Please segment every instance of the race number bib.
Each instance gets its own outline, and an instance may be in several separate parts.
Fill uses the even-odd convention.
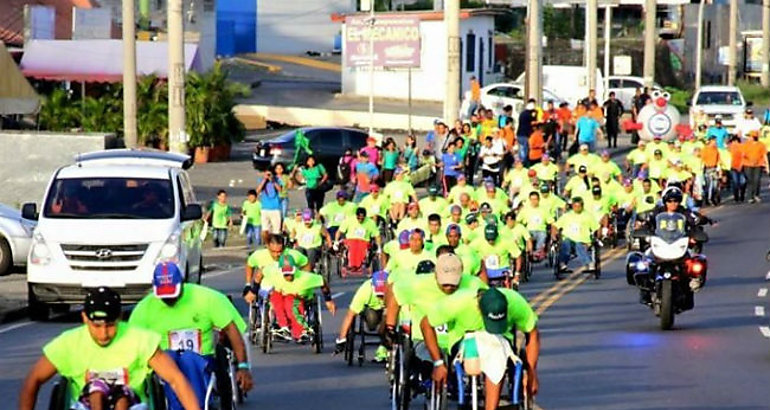
[[[571,235],[578,235],[580,232],[580,224],[574,223],[568,227],[568,230]]]
[[[354,229],[353,233],[355,237],[364,238],[366,234],[366,230],[363,228],[359,228],[361,227]]]
[[[303,248],[309,248],[312,244],[316,236],[312,233],[306,233],[301,236],[300,242]]]
[[[128,385],[129,382],[127,369],[123,368],[118,368],[120,369],[103,370],[96,371],[92,370],[87,371],[86,378],[87,382],[98,379],[105,381],[107,384],[115,386],[121,386]]]
[[[393,197],[395,201],[400,201],[404,199],[404,192],[400,191],[396,191],[395,193],[394,191]]]
[[[496,255],[490,255],[485,258],[485,265],[487,269],[498,269],[500,268],[500,264],[499,257]]]
[[[334,220],[336,222],[340,223],[344,221],[346,217],[347,216],[343,213],[339,213],[335,215]]]
[[[178,350],[191,351],[197,353],[201,353],[201,332],[197,329],[185,329],[179,330],[168,331],[169,348],[172,350]]]
[[[530,219],[530,224],[534,226],[538,226],[542,224],[542,218],[539,216],[541,215],[533,215]]]
[[[367,213],[373,216],[379,214],[380,210],[379,206],[375,205],[374,205],[368,209]]]

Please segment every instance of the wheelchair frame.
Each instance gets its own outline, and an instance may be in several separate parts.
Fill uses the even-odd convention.
[[[353,362],[354,354],[356,350],[355,345],[355,339],[360,339],[360,343],[358,347],[358,354],[357,359],[359,367],[361,367],[365,361],[366,346],[379,346],[381,342],[379,333],[367,331],[365,321],[363,317],[363,312],[362,312],[355,316],[346,336],[346,342],[344,354],[345,361],[347,362],[348,366],[352,366]],[[376,342],[366,342],[366,336],[378,337]],[[358,330],[354,330],[357,326]]]
[[[50,410],[69,410],[73,401],[70,395],[70,380],[64,377],[60,377],[54,384],[50,398],[48,408]],[[145,382],[144,389],[149,401],[148,406],[150,410],[167,410],[165,394],[161,382],[155,373],[151,373],[149,378]]]

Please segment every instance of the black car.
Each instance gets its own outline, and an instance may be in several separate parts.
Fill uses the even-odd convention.
[[[354,152],[365,146],[368,136],[367,132],[350,128],[316,127],[301,128],[309,140],[311,149],[318,162],[325,167],[330,176],[335,175],[339,159],[343,156],[346,148],[350,148]],[[280,163],[287,166],[293,162],[295,154],[295,138],[298,128],[275,138],[258,143],[252,155],[252,161],[254,169],[265,170],[274,165]],[[301,156],[299,163],[303,166],[305,157]]]

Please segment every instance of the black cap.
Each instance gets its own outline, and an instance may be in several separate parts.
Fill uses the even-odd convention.
[[[86,296],[84,303],[84,311],[89,320],[94,321],[115,322],[121,315],[122,308],[120,295],[108,287],[98,287],[100,288],[91,289]]]
[[[578,169],[578,172],[581,173],[587,172],[587,167],[584,165],[580,165]]]
[[[593,186],[591,190],[592,194],[595,195],[600,195],[602,194],[602,190],[600,186]]]

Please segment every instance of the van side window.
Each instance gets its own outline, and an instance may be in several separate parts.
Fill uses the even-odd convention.
[[[184,199],[184,204],[191,204],[197,202],[194,192],[188,176],[185,172],[180,172],[179,177],[181,189]]]

